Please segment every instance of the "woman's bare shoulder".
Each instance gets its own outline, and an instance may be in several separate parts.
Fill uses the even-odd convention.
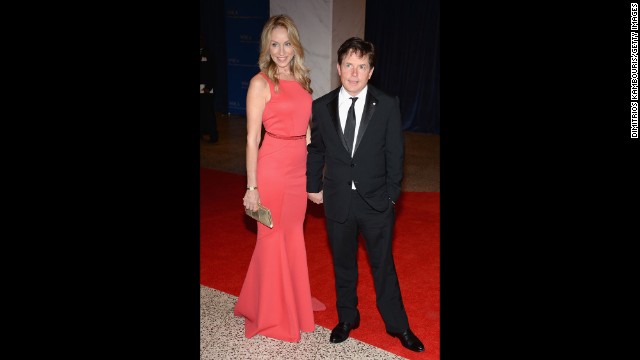
[[[263,73],[259,72],[255,76],[254,75],[250,81],[250,86],[254,86],[259,88],[263,88],[268,87],[268,83],[266,79],[265,78]]]
[[[269,101],[270,97],[270,87],[268,82],[264,76],[258,73],[250,80],[248,91],[248,96],[253,96],[260,97],[265,99],[265,101]]]

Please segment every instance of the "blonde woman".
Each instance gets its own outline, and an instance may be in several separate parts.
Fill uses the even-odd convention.
[[[310,134],[311,106],[312,102],[309,71],[304,64],[304,52],[297,29],[291,18],[285,15],[278,15],[270,18],[264,26],[261,37],[261,49],[258,63],[261,71],[251,79],[247,94],[247,138],[246,153],[247,189],[242,201],[245,209],[257,210],[260,203],[272,212],[273,229],[257,222],[257,240],[250,264],[233,314],[245,317],[245,336],[250,338],[257,334],[291,342],[300,341],[300,331],[311,332],[315,329],[313,310],[322,310],[324,305],[311,297],[309,282],[303,227],[307,204],[306,181],[306,147]],[[265,129],[265,138],[260,139],[263,125]]]

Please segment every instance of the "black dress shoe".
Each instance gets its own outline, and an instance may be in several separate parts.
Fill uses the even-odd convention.
[[[360,317],[358,313],[353,323],[345,322],[341,322],[337,324],[332,331],[330,337],[330,343],[339,343],[345,341],[349,336],[350,330],[359,328],[360,322]]]
[[[397,333],[387,332],[391,335],[400,339],[401,342],[404,347],[416,352],[420,352],[424,351],[424,346],[422,342],[415,336],[410,329],[408,329],[401,333]]]

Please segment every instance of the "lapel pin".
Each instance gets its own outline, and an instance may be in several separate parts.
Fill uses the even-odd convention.
[[[374,103],[373,101],[372,105],[376,105],[375,101]]]

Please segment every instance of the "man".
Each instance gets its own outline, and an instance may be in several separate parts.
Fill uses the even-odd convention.
[[[307,190],[309,199],[317,204],[324,204],[327,230],[333,256],[339,324],[331,331],[330,342],[339,343],[347,339],[351,330],[359,328],[360,318],[356,288],[358,276],[357,256],[359,231],[364,238],[372,269],[376,293],[377,305],[389,334],[399,338],[404,347],[417,352],[424,352],[424,345],[410,330],[400,291],[392,253],[392,239],[395,216],[394,206],[400,194],[403,168],[404,144],[398,100],[367,84],[374,70],[375,52],[373,44],[353,36],[339,47],[337,70],[343,85],[314,101],[312,107],[311,141],[307,148]]]
[[[219,135],[217,128],[217,122],[214,107],[215,66],[215,58],[209,56],[202,31],[200,34],[200,135],[202,140],[212,143],[217,143]]]

